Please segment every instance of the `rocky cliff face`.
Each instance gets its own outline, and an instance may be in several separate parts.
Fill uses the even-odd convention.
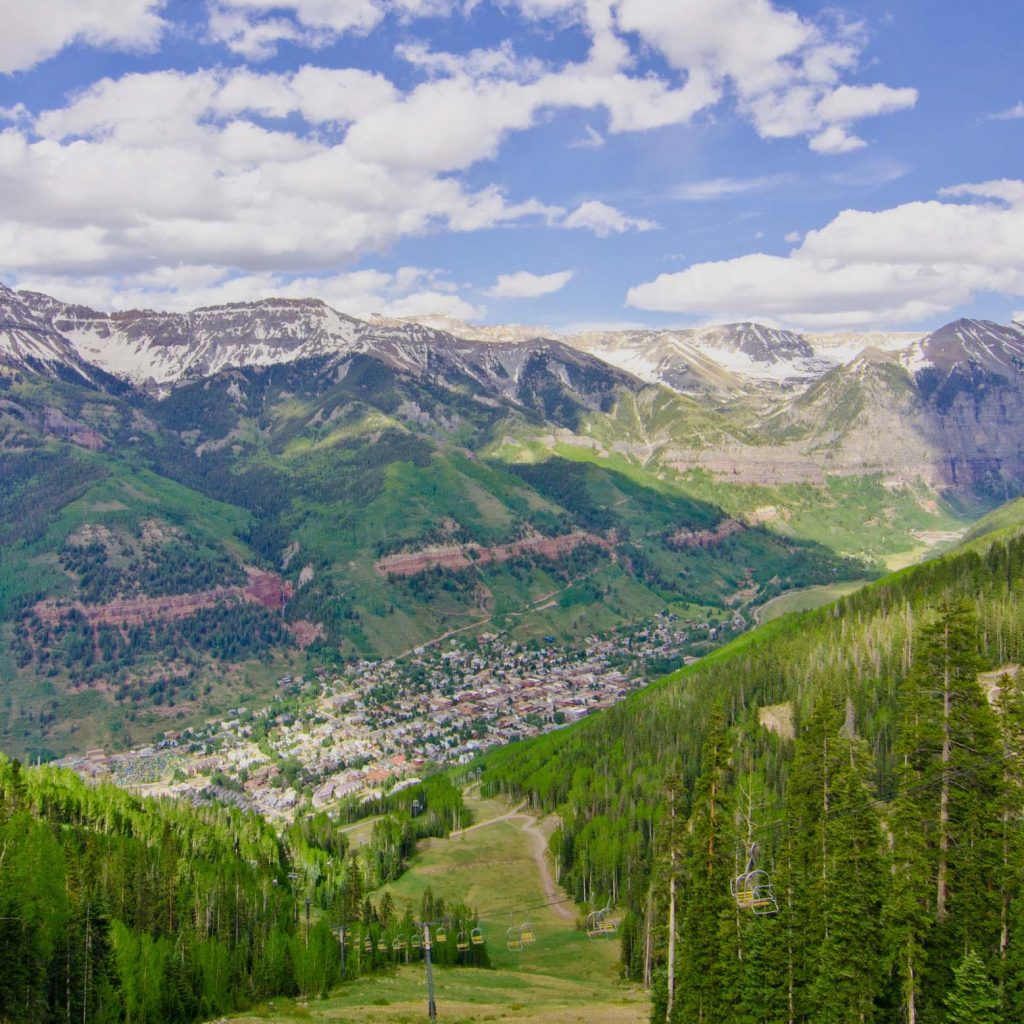
[[[404,578],[434,569],[462,571],[494,563],[502,563],[528,555],[537,555],[556,562],[583,545],[590,545],[601,549],[614,558],[612,544],[605,537],[592,533],[576,531],[571,533],[553,537],[533,537],[503,545],[488,547],[477,545],[435,545],[416,551],[398,553],[381,558],[375,564],[375,570],[379,576],[386,578]]]
[[[937,447],[944,454],[947,484],[960,489],[982,490],[1000,499],[1020,491],[1024,476],[1024,327],[1018,324],[1006,326],[984,321],[960,320],[941,328],[910,349],[904,360],[910,369]]]
[[[71,342],[55,328],[45,313],[40,311],[22,295],[0,284],[0,365],[75,379],[88,383],[97,377],[93,368],[86,365]]]
[[[978,492],[1000,499],[1024,489],[1024,329],[966,320],[948,326],[896,353],[869,348],[846,364],[831,369],[804,389],[784,399],[759,420],[754,430],[733,442],[707,449],[682,448],[671,452],[672,463],[679,469],[698,467],[741,483],[821,483],[827,475],[880,475],[896,483],[920,480],[933,488]]]

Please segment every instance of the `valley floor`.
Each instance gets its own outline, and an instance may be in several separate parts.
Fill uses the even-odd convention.
[[[821,607],[858,590],[871,581],[864,579],[809,587],[788,592],[770,600],[755,611],[754,616],[756,626],[791,612],[803,612]]]
[[[423,842],[408,872],[389,889],[400,908],[407,899],[417,904],[428,885],[436,895],[460,896],[479,909],[494,969],[435,969],[435,986],[439,1020],[460,1022],[527,1021],[549,1024],[637,1024],[648,1019],[649,1007],[644,991],[619,979],[617,939],[590,941],[581,927],[581,915],[554,882],[546,852],[546,839],[554,822],[540,821],[520,808],[471,798],[478,824],[445,840]],[[361,1024],[403,1024],[427,1019],[423,965],[402,966],[389,975],[363,978],[335,990],[328,999],[307,1004],[281,999],[234,1018],[237,1022],[281,1024],[299,1020]],[[518,953],[505,950],[505,929],[529,920],[536,932],[536,944]]]

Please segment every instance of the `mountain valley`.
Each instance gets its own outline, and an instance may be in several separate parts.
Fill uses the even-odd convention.
[[[922,338],[869,336],[875,344],[842,363],[854,344],[746,324],[683,331],[526,338],[528,329],[482,328],[465,340],[424,322],[353,319],[317,301],[278,300],[172,313],[99,313],[39,295],[0,289],[0,453],[2,676],[7,684],[5,743],[15,750],[46,755],[119,742],[123,708],[136,738],[203,721],[206,707],[269,698],[276,679],[318,657],[393,657],[453,631],[507,630],[523,641],[553,634],[563,643],[647,619],[666,609],[734,610],[746,616],[784,591],[864,578],[947,545],[987,508],[1023,489],[1024,439],[1021,430],[1023,328],[962,321]]]

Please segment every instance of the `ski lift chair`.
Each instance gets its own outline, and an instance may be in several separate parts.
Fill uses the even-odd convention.
[[[739,908],[752,911],[755,915],[771,915],[778,912],[778,904],[767,872],[759,869],[751,869],[733,879],[731,884],[732,894]]]

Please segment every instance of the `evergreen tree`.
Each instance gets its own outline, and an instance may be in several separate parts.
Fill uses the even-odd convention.
[[[695,787],[685,854],[685,909],[683,913],[678,993],[671,1020],[687,1024],[728,1024],[740,994],[726,981],[732,972],[736,955],[734,936],[735,906],[730,894],[734,863],[729,783],[730,750],[723,715],[716,709],[709,723],[702,753],[701,772]]]
[[[816,974],[811,987],[812,1020],[817,1024],[843,1024],[853,1021],[867,1023],[874,1019],[876,998],[884,978],[886,963],[880,919],[888,882],[880,822],[870,798],[866,772],[866,754],[860,741],[852,739],[837,742],[837,767],[830,806],[829,845],[824,873],[828,880],[823,903],[823,940],[816,952]]]
[[[947,1011],[946,1024],[1004,1024],[997,987],[989,975],[981,957],[972,949],[966,953],[955,970],[953,987],[946,1000]]]
[[[679,936],[680,908],[682,903],[681,878],[685,845],[685,796],[678,768],[671,768],[665,780],[665,801],[661,829],[661,854],[663,870],[662,882],[665,892],[664,932],[665,986],[664,1009],[659,1004],[655,1011],[661,1020],[671,1021],[674,1015],[678,977],[677,947]]]
[[[1000,767],[1000,742],[995,718],[978,684],[978,622],[967,607],[949,605],[920,635],[914,668],[906,687],[900,724],[897,812],[895,818],[897,878],[890,934],[900,958],[907,1021],[938,1019],[959,950],[973,944],[995,956],[999,948],[1001,902],[999,872],[1003,850],[1003,817],[1004,789]]]

